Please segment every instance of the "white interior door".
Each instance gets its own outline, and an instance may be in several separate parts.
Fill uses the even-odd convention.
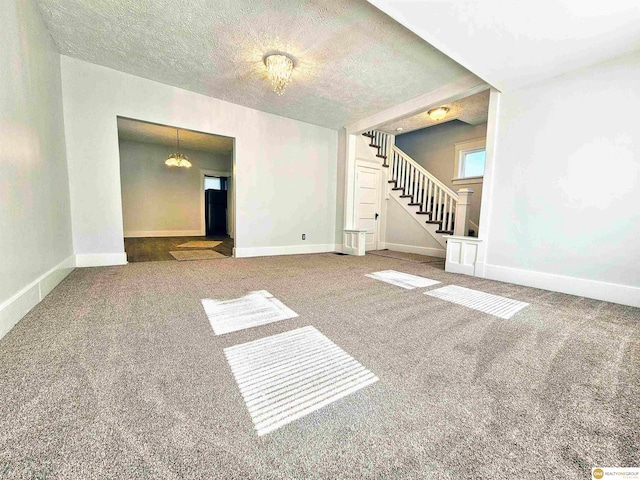
[[[380,168],[375,165],[366,165],[362,163],[358,163],[356,176],[358,188],[357,193],[357,228],[366,230],[366,251],[377,249],[378,237],[378,220],[380,208]]]

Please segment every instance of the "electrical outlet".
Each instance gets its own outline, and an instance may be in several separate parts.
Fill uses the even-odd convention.
[[[302,240],[306,240],[306,234],[302,234]]]

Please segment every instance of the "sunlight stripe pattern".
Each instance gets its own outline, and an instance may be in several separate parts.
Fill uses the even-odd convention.
[[[438,281],[426,278],[392,270],[387,270],[364,275],[365,276],[407,289],[411,290],[417,288],[427,287],[441,283]]]
[[[426,292],[424,294],[434,297],[502,318],[509,319],[518,312],[530,304],[507,298],[454,285],[447,286]]]
[[[223,349],[258,435],[264,435],[352,393],[378,381],[376,376],[312,326],[308,326],[280,334]]]
[[[205,299],[201,300],[203,307],[215,334],[219,335],[296,317],[296,313],[287,307],[280,301],[272,296],[269,292],[263,290],[252,292],[245,296],[237,299],[222,301],[211,299]]]

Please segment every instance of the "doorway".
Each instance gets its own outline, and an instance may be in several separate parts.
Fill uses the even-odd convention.
[[[378,250],[379,231],[380,203],[381,202],[380,193],[381,171],[379,166],[368,162],[357,161],[356,170],[357,196],[356,208],[357,212],[356,218],[358,229],[366,230],[366,242],[365,251]]]
[[[222,258],[232,256],[234,247],[233,178],[234,138],[192,131],[174,126],[160,125],[121,117],[117,118],[120,161],[120,168],[125,252],[129,262],[159,261],[180,261]]]
[[[205,215],[205,236],[224,235],[229,235],[228,224],[228,177],[224,176],[214,176],[205,174],[204,179]]]

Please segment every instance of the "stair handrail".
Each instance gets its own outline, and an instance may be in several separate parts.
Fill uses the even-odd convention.
[[[432,174],[414,160],[403,151],[396,146],[392,144],[392,150],[401,156],[409,163],[420,172],[427,177],[431,181],[444,191],[447,195],[452,196],[454,200],[458,200],[459,196],[456,192],[443,183]]]

